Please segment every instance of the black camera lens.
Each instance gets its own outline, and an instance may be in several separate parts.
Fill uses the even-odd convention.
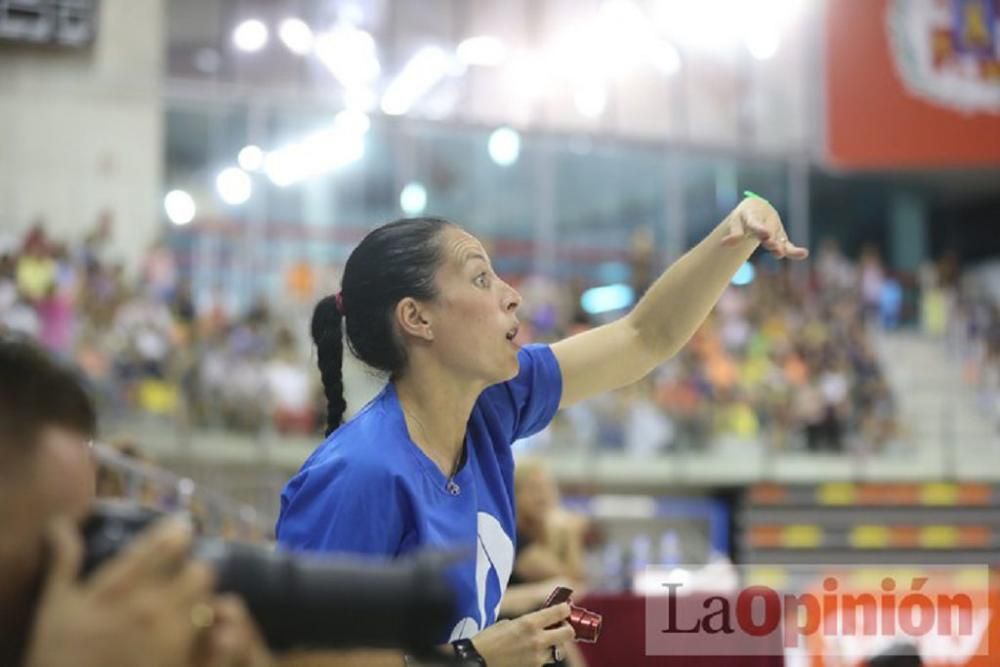
[[[215,539],[198,539],[194,545],[193,557],[209,562],[216,571],[216,590],[241,596],[271,650],[354,648],[398,648],[421,651],[431,647],[447,633],[455,596],[443,572],[455,558],[433,553],[412,560],[375,564],[354,559],[290,554],[263,545],[234,543]],[[131,504],[101,502],[82,527],[86,551],[81,577],[86,577],[163,515]]]

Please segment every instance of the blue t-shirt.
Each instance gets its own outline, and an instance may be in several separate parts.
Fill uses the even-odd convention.
[[[458,487],[457,495],[448,489],[448,479],[410,438],[394,386],[391,382],[370,403],[323,442],[284,488],[276,531],[280,546],[295,551],[333,552],[395,557],[426,548],[468,548],[477,554],[449,571],[458,598],[450,636],[440,641],[470,637],[495,622],[499,605],[513,567],[515,530],[512,442],[542,430],[553,418],[561,399],[562,377],[557,360],[548,345],[528,345],[519,350],[519,374],[512,380],[486,388],[475,402],[465,434],[466,461],[453,480]]]

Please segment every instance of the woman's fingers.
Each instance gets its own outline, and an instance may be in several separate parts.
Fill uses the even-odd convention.
[[[809,255],[809,250],[806,248],[800,247],[788,242],[786,250],[786,256],[791,259],[800,260],[806,259]]]
[[[522,618],[529,619],[536,628],[543,629],[561,622],[569,617],[571,612],[570,604],[565,603],[560,604],[545,608],[529,614]]]
[[[777,258],[781,259],[786,258],[798,260],[807,258],[809,254],[807,249],[797,246],[789,241],[779,223],[776,235],[772,233],[764,224],[745,215],[731,222],[729,231],[722,241],[723,246],[733,246],[749,237],[757,239],[764,248]]]
[[[761,242],[768,242],[771,238],[771,234],[762,224],[752,221],[747,221],[746,226],[747,230]]]
[[[556,628],[543,631],[544,643],[547,646],[560,646],[575,640],[575,632],[573,627],[567,623]]]
[[[567,623],[557,628],[542,631],[542,644],[544,648],[540,656],[543,663],[547,663],[554,659],[559,661],[564,654],[563,647],[573,641],[575,637],[575,633],[571,625]]]

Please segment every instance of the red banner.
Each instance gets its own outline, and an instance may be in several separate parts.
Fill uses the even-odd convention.
[[[827,158],[833,165],[846,168],[890,168],[1000,166],[1000,0],[837,0],[826,3]]]

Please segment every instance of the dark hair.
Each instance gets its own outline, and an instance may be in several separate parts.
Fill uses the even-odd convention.
[[[97,430],[96,410],[79,374],[55,359],[35,344],[19,337],[0,336],[0,456],[17,456],[28,453],[42,430],[50,426],[63,427],[87,437],[93,437]]]
[[[429,301],[438,295],[434,277],[442,259],[439,237],[441,230],[453,224],[441,218],[424,217],[398,220],[370,231],[347,259],[342,279],[341,301],[345,315],[341,316],[336,295],[327,296],[317,304],[312,318],[311,333],[317,348],[318,364],[327,401],[327,436],[342,423],[346,405],[343,389],[342,367],[343,357],[343,322],[346,322],[346,337],[351,350],[363,362],[396,378],[405,370],[407,363],[406,351],[396,332],[393,322],[394,308],[405,297]]]

